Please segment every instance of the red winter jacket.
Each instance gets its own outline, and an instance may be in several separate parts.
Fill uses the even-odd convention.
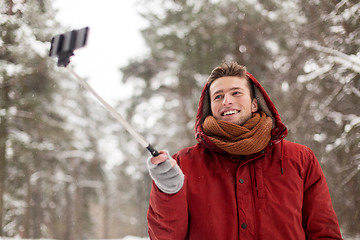
[[[205,86],[200,99],[197,120],[195,127],[198,144],[180,151],[173,156],[177,161],[185,176],[184,186],[177,194],[166,194],[160,191],[154,183],[151,190],[148,217],[149,235],[151,239],[223,240],[250,239],[268,240],[317,239],[342,239],[336,215],[333,209],[326,181],[318,161],[311,150],[307,147],[284,140],[288,130],[281,121],[277,110],[264,89],[252,75],[248,74],[249,78],[253,81],[256,88],[256,92],[263,110],[272,116],[275,123],[272,133],[272,137],[267,147],[261,152],[247,156],[230,155],[215,146],[203,132],[201,125],[206,88]]]

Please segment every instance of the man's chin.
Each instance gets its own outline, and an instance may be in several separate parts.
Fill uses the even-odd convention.
[[[252,114],[251,116],[238,116],[234,117],[236,116],[230,117],[219,117],[218,120],[220,120],[232,123],[238,125],[242,126],[244,124],[251,118],[252,118]]]
[[[241,120],[237,119],[232,119],[234,120],[230,119],[221,119],[224,121],[232,123],[238,125],[242,125],[244,121],[240,119]]]
[[[245,124],[248,120],[252,118],[252,116],[250,116],[248,117],[239,119],[239,120],[236,124],[241,126]]]

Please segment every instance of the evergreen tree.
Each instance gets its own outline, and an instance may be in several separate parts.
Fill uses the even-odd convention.
[[[66,120],[62,125],[63,129],[70,135],[58,140],[66,142],[61,143],[60,150],[56,156],[57,164],[53,171],[45,170],[51,174],[53,192],[49,192],[49,201],[52,206],[56,206],[56,208],[44,209],[52,219],[48,224],[50,235],[58,239],[70,239],[81,238],[84,236],[91,236],[95,233],[92,228],[95,222],[91,217],[91,204],[98,204],[99,199],[103,194],[106,182],[106,177],[103,170],[104,164],[104,157],[99,148],[99,144],[98,140],[102,134],[101,127],[107,119],[101,113],[105,111],[89,97],[77,81],[67,74],[61,79],[62,91],[56,95],[56,109],[60,116]]]
[[[141,32],[150,50],[150,54],[143,59],[132,60],[127,66],[121,68],[124,74],[123,82],[134,85],[136,92],[127,107],[129,119],[136,115],[135,125],[143,132],[151,130],[150,139],[156,139],[157,146],[164,147],[173,152],[183,147],[194,143],[193,125],[199,94],[210,70],[224,60],[235,60],[242,64],[247,65],[250,71],[267,85],[271,86],[276,79],[272,64],[275,56],[272,47],[275,43],[284,41],[281,33],[287,30],[286,19],[273,17],[268,8],[276,8],[278,4],[275,0],[272,4],[249,1],[228,1],[157,1],[145,2],[141,5],[148,7],[143,10],[143,16],[149,21],[149,26]],[[163,125],[172,130],[164,132]]]
[[[247,66],[249,71],[264,85],[278,109],[289,130],[289,139],[311,147],[320,161],[328,181],[335,209],[338,214],[342,230],[351,235],[358,234],[359,214],[355,209],[360,209],[358,192],[359,172],[359,147],[358,143],[359,111],[356,107],[359,97],[359,3],[355,1],[282,1],[278,0],[266,1],[231,1],[165,1],[160,0],[141,3],[144,18],[150,23],[142,32],[150,53],[143,59],[135,59],[121,69],[124,74],[122,81],[134,87],[135,93],[126,105],[128,117],[139,130],[158,148],[166,148],[172,153],[194,142],[192,130],[198,98],[201,89],[211,69],[223,60],[234,60]],[[119,147],[132,159],[131,164],[142,164],[144,152],[134,150],[131,143]],[[142,161],[133,161],[134,156]]]
[[[288,80],[284,94],[288,100],[286,104],[282,105],[283,111],[286,112],[285,119],[288,123],[291,138],[312,148],[315,152],[324,170],[330,189],[334,206],[344,233],[352,235],[359,234],[360,215],[358,210],[360,206],[359,186],[360,178],[358,157],[360,150],[357,135],[359,131],[360,111],[357,105],[360,96],[359,92],[360,86],[360,57],[359,52],[360,44],[359,40],[360,32],[359,26],[360,22],[360,4],[356,1],[329,1],[325,2],[313,1],[300,1],[300,13],[304,18],[304,22],[298,26],[298,30],[293,32],[297,35],[296,46],[289,58],[291,65],[291,70],[285,73],[291,76]]]
[[[51,36],[64,31],[53,19],[55,14],[50,1],[8,1],[0,0],[0,16],[1,33],[0,38],[0,183],[0,212],[2,216],[0,223],[0,236],[13,236],[19,233],[22,237],[31,238],[79,239],[84,235],[91,235],[93,221],[90,217],[90,205],[98,200],[98,196],[101,196],[105,177],[103,172],[104,158],[100,152],[98,140],[102,134],[98,126],[108,119],[98,114],[99,110],[74,80],[55,67],[54,61],[47,60]]]
[[[52,164],[51,161],[40,161],[40,155],[47,159],[52,157],[44,154],[52,148],[51,143],[45,140],[50,121],[56,121],[56,115],[51,111],[44,111],[46,107],[45,103],[51,102],[51,95],[55,88],[56,84],[50,75],[46,60],[47,50],[47,41],[50,36],[50,30],[57,27],[53,21],[44,21],[51,18],[52,11],[48,11],[45,1],[29,1],[25,4],[17,1],[1,1],[1,34],[0,42],[1,46],[0,55],[1,59],[0,66],[1,116],[0,157],[1,161],[0,198],[9,200],[0,204],[0,211],[2,215],[0,225],[1,230],[0,235],[11,235],[19,231],[23,231],[34,236],[40,236],[40,225],[41,211],[37,211],[42,202],[40,196],[43,183],[38,183],[40,187],[30,189],[29,185],[26,190],[24,186],[20,186],[18,180],[31,184],[31,180],[35,181],[41,173],[42,165]],[[12,229],[13,223],[22,221],[27,229]],[[31,219],[21,219],[15,216],[22,212]],[[61,131],[59,125],[52,127],[53,131]],[[26,209],[21,207],[30,203]],[[16,198],[20,196],[24,198]]]
[[[271,11],[281,6],[281,1],[250,1],[160,1],[144,1],[139,5],[143,6],[142,14],[149,24],[142,32],[144,38],[150,52],[144,59],[134,59],[126,66],[121,69],[123,73],[123,83],[133,86],[135,93],[128,101],[122,101],[121,107],[127,109],[126,116],[132,120],[134,126],[158,149],[168,149],[172,154],[184,147],[189,146],[195,143],[193,128],[200,92],[211,70],[223,60],[229,61],[233,60],[248,66],[249,70],[267,86],[271,88],[283,80],[277,78],[273,64],[276,59],[276,54],[283,54],[287,45],[283,44],[288,28],[287,21],[280,9],[276,14]],[[144,162],[148,155],[145,151],[137,150],[139,146],[130,139],[128,134],[122,134],[122,138],[128,139],[120,143],[119,147],[130,160],[122,165],[132,165],[147,181],[148,177]],[[147,207],[147,201],[142,204]]]

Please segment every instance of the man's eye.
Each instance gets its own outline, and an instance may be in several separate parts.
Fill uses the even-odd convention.
[[[214,100],[221,99],[222,96],[220,95],[218,95],[214,97]]]
[[[239,91],[235,91],[234,90],[233,95],[240,95],[242,93]]]

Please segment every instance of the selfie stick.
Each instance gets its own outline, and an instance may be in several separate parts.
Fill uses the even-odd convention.
[[[66,67],[71,74],[77,79],[82,86],[94,95],[94,96],[103,106],[135,139],[141,146],[145,148],[155,157],[159,155],[158,151],[152,147],[152,145],[147,142],[119,113],[98,94],[94,89],[69,66],[70,60],[70,56],[74,56],[73,51],[76,49],[85,45],[88,28],[83,28],[85,29],[75,30],[71,32],[56,36],[52,39],[50,52],[49,56],[58,56],[58,66],[62,66]],[[61,46],[68,42],[79,42],[79,39],[76,39],[78,36],[80,32],[81,44],[75,44],[67,46]],[[67,34],[71,40],[66,41]],[[65,47],[66,51],[62,51]]]

